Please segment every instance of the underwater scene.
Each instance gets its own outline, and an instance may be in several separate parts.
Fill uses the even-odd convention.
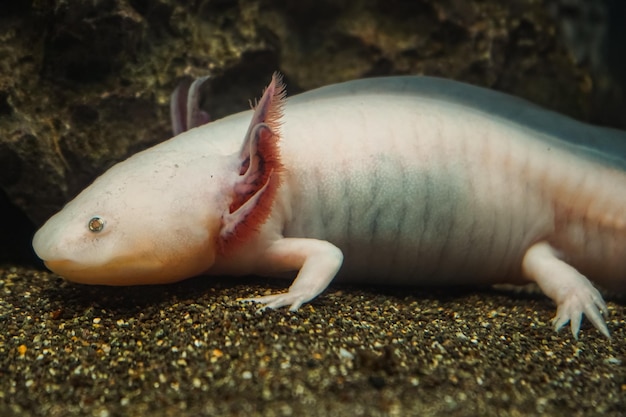
[[[302,0],[24,0],[0,3],[0,319],[0,416],[179,416],[623,416],[626,406],[626,4],[620,0]]]

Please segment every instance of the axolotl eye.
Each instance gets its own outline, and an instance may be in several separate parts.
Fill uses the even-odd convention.
[[[88,227],[90,231],[96,233],[102,231],[105,225],[105,220],[98,216],[94,216],[96,217],[91,218],[88,223]]]

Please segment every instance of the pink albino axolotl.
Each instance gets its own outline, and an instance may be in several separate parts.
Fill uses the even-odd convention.
[[[584,313],[604,335],[610,335],[602,315],[608,312],[604,301],[587,276],[608,290],[626,290],[626,133],[587,125],[500,93],[449,80],[416,76],[363,79],[325,87],[286,99],[280,77],[275,75],[254,110],[243,112],[185,131],[172,139],[137,154],[111,168],[49,220],[34,236],[33,247],[51,270],[72,281],[91,284],[126,285],[168,283],[201,274],[282,276],[290,271],[298,274],[287,292],[251,299],[272,308],[287,306],[294,310],[323,292],[334,278],[352,282],[399,285],[537,284],[558,306],[554,324],[557,329],[569,322],[576,337]],[[186,111],[190,125],[178,122],[181,131],[207,117],[192,107]],[[175,122],[182,112],[173,111]]]

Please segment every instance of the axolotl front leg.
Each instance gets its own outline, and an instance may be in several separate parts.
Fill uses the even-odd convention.
[[[292,271],[299,271],[288,292],[246,299],[242,300],[263,303],[264,307],[275,308],[289,306],[290,311],[295,311],[303,304],[313,299],[325,290],[337,274],[343,262],[343,254],[341,250],[327,241],[303,238],[283,238],[272,244],[263,255],[263,262],[272,273],[276,273]]]

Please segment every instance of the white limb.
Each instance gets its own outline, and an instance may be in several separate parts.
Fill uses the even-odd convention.
[[[605,303],[600,293],[587,278],[570,265],[558,258],[556,250],[546,242],[539,242],[529,248],[524,257],[522,264],[523,272],[527,278],[537,283],[541,290],[557,304],[557,313],[553,320],[553,325],[557,331],[569,322],[572,333],[577,340],[583,313],[604,336],[610,337],[609,331],[601,314],[607,315],[608,311]]]
[[[295,311],[303,304],[311,300],[324,291],[336,275],[342,265],[343,257],[341,250],[329,242],[315,239],[295,238],[285,238],[279,240],[271,245],[266,252],[264,258],[264,264],[271,265],[272,273],[299,270],[298,274],[287,292],[265,296],[242,300],[263,303],[264,307],[277,308],[289,305],[290,311]]]

